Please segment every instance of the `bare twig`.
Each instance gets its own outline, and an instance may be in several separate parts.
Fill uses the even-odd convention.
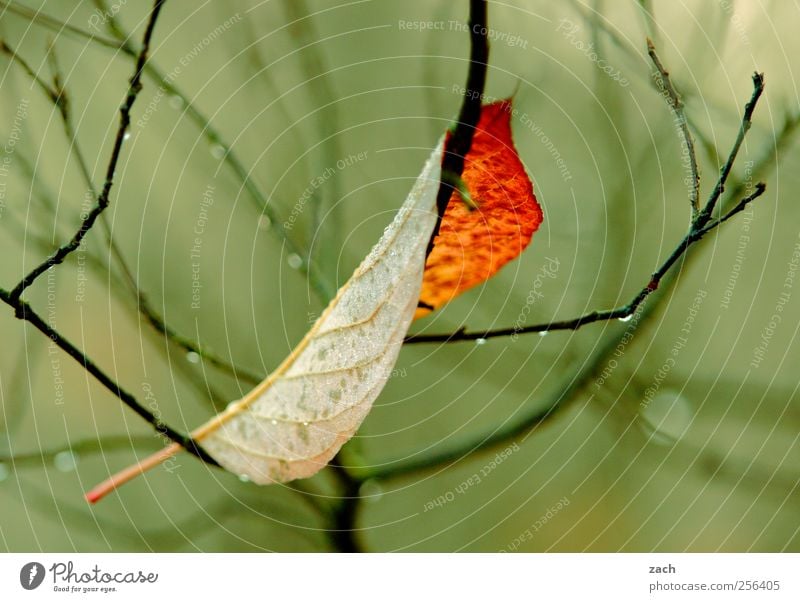
[[[20,238],[25,244],[32,243],[33,247],[39,249],[46,254],[54,252],[61,244],[58,240],[31,232],[30,228],[26,228],[26,224],[15,216],[14,212],[6,212],[1,223],[11,234]],[[128,293],[127,282],[115,272],[109,270],[109,266],[92,252],[87,250],[86,257],[86,265],[99,276],[106,278],[108,282],[108,289],[123,302],[131,302],[131,297]],[[209,397],[215,408],[222,408],[231,400],[226,396],[222,395],[202,379],[198,379],[185,363],[179,363],[178,367],[187,377],[188,382],[203,395]],[[34,184],[38,182],[38,175],[24,156],[18,157],[21,168],[25,174]],[[46,190],[45,190],[35,197],[52,213],[55,204]],[[134,310],[136,310],[137,298],[133,297]]]
[[[151,436],[141,437],[126,435],[118,435],[116,436],[108,436],[101,439],[89,438],[67,443],[63,446],[50,449],[42,449],[34,452],[15,454],[4,457],[0,456],[0,462],[18,466],[38,465],[52,462],[59,453],[68,452],[86,455],[98,453],[103,453],[128,450],[134,447],[147,449],[156,448],[160,443],[158,439]]]
[[[446,145],[442,165],[442,176],[437,195],[437,205],[438,219],[427,250],[428,255],[433,247],[433,242],[453,191],[455,182],[459,180],[464,168],[464,157],[469,151],[480,114],[489,55],[486,0],[470,0],[470,29],[471,53],[465,94],[455,128]],[[343,489],[340,503],[333,515],[332,537],[341,551],[359,552],[359,544],[354,532],[358,511],[360,485],[365,480],[345,469],[340,453],[330,462],[330,467]]]
[[[710,220],[717,202],[724,191],[726,182],[744,138],[752,125],[752,115],[764,88],[764,75],[760,73],[754,73],[752,78],[754,90],[751,97],[745,107],[737,138],[725,164],[721,168],[719,179],[706,204],[695,222],[696,226],[702,227]]]
[[[463,328],[451,334],[411,335],[405,339],[405,344],[438,342],[444,343],[510,336],[529,333],[565,330],[575,330],[587,324],[617,319],[624,320],[632,316],[645,299],[658,288],[662,279],[669,270],[686,252],[694,244],[700,240],[703,236],[740,211],[765,192],[766,184],[760,181],[756,186],[754,192],[741,200],[729,213],[705,226],[690,230],[678,246],[654,273],[646,286],[640,290],[628,304],[611,310],[594,311],[572,319],[518,327],[471,332]]]
[[[54,104],[58,105],[59,101],[58,94],[55,89],[42,79],[30,65],[9,46],[5,40],[0,39],[0,52],[7,55],[11,61],[16,62],[36,84],[41,88]]]
[[[399,477],[425,470],[441,469],[472,456],[509,443],[521,437],[523,441],[534,430],[552,422],[553,418],[575,399],[576,395],[595,374],[601,364],[618,347],[621,336],[627,336],[644,322],[655,306],[642,306],[643,300],[630,316],[636,319],[619,335],[608,340],[577,375],[571,375],[566,386],[557,393],[542,409],[538,409],[522,420],[508,428],[499,430],[478,440],[473,440],[438,453],[427,453],[418,459],[401,463],[393,463],[361,473],[362,478],[387,479]],[[759,183],[754,193],[743,199],[718,221],[704,227],[700,237],[745,208],[747,204],[759,196],[764,192],[764,185]],[[678,280],[673,278],[672,283]]]
[[[152,62],[144,64],[144,70],[163,91],[180,99],[184,112],[197,126],[210,145],[218,146],[224,151],[222,160],[240,181],[259,211],[269,219],[270,228],[285,244],[288,251],[306,259],[307,254],[299,243],[292,237],[269,200],[251,176],[249,171],[230,145],[202,112],[196,106],[189,97],[173,83],[173,78],[166,75]],[[325,302],[333,297],[333,292],[317,271],[314,265],[304,259],[298,270],[307,277],[310,285],[318,297]],[[123,30],[115,16],[104,10],[109,16],[106,22],[110,32],[118,39],[125,53],[129,56],[135,56],[135,51],[129,40],[128,34]],[[94,0],[98,6],[106,8],[104,0]]]
[[[191,438],[178,432],[170,427],[137,401],[135,397],[123,388],[115,381],[98,367],[86,354],[77,348],[46,322],[23,300],[18,298],[13,299],[8,291],[0,289],[0,300],[14,308],[16,317],[30,323],[41,332],[50,338],[52,342],[80,364],[104,386],[135,412],[152,425],[155,430],[172,440],[184,446],[192,453],[207,462],[216,465],[216,461],[205,453]]]
[[[10,292],[10,300],[19,299],[23,291],[48,269],[63,262],[67,256],[76,250],[99,216],[109,206],[109,197],[124,140],[130,126],[130,111],[141,89],[141,81],[142,71],[147,59],[151,37],[158,15],[165,0],[156,0],[149,20],[146,27],[141,51],[137,58],[135,70],[129,86],[125,101],[120,109],[120,121],[107,169],[105,182],[95,205],[82,222],[80,227],[71,240],[28,273]]]
[[[320,142],[313,147],[316,160],[316,173],[321,173],[330,165],[334,164],[341,153],[340,143],[337,137],[340,122],[337,95],[332,87],[330,73],[325,66],[325,57],[319,46],[320,37],[315,30],[310,10],[303,0],[285,0],[280,4],[287,16],[287,26],[304,51],[299,54],[300,65],[311,96],[320,107],[314,118]],[[308,250],[308,261],[314,265],[321,274],[336,273],[335,254],[327,253],[325,249],[342,247],[340,235],[343,231],[341,221],[341,212],[332,210],[341,197],[339,179],[333,178],[316,191],[311,200],[312,217],[311,224],[312,237],[319,241]],[[325,229],[321,229],[323,214],[327,208]],[[328,297],[324,302],[330,302]]]
[[[690,132],[684,109],[684,105],[680,95],[675,88],[665,67],[657,54],[652,40],[648,38],[647,43],[648,53],[657,71],[654,75],[661,92],[665,97],[673,111],[685,145],[691,172],[691,184],[689,190],[689,199],[692,210],[692,219],[696,218],[699,212],[700,179],[697,159],[693,137]]]
[[[766,185],[762,182],[756,185],[754,192],[741,200],[731,212],[715,221],[708,227],[714,208],[724,189],[734,161],[744,138],[751,125],[752,114],[763,91],[764,83],[763,74],[756,73],[753,77],[754,92],[745,107],[739,132],[726,162],[721,170],[719,178],[706,204],[691,224],[689,231],[678,246],[667,259],[651,276],[649,281],[628,304],[611,310],[594,311],[573,319],[518,327],[469,332],[464,327],[452,333],[425,335],[410,335],[406,337],[405,343],[444,343],[510,336],[529,333],[562,330],[575,330],[584,325],[596,322],[627,318],[633,314],[641,303],[658,287],[663,277],[669,270],[688,250],[694,244],[710,231],[731,217],[764,193]]]
[[[355,535],[355,526],[360,498],[359,493],[360,486],[362,481],[347,470],[339,463],[339,455],[330,462],[329,467],[342,489],[338,505],[334,508],[331,518],[330,536],[339,551],[346,552],[362,552],[359,542]]]
[[[185,115],[197,125],[209,144],[221,147],[224,151],[222,162],[226,164],[240,181],[259,211],[269,219],[270,227],[286,245],[287,250],[303,258],[306,254],[298,243],[292,238],[270,202],[251,176],[249,171],[230,145],[208,119],[196,106],[188,96],[172,83],[171,78],[166,75],[152,62],[145,62],[144,72],[153,79],[163,91],[180,99]],[[111,32],[119,41],[109,40],[63,22],[40,11],[35,11],[19,5],[0,0],[0,6],[29,20],[33,23],[57,33],[65,32],[79,38],[94,42],[119,52],[124,56],[136,60],[138,53],[134,46],[130,43],[128,34],[121,28],[115,16],[104,10],[108,17],[105,22]],[[314,265],[304,261],[299,268],[300,273],[308,277],[308,281],[318,298],[324,301],[332,297],[332,292],[327,284],[318,273]],[[108,8],[101,0],[94,0],[99,7]]]
[[[599,350],[583,365],[578,374],[570,375],[564,387],[546,403],[543,410],[536,410],[511,428],[479,439],[462,443],[454,448],[438,453],[428,454],[415,461],[390,464],[361,474],[365,478],[388,479],[425,470],[439,469],[502,445],[507,445],[513,440],[521,436],[526,436],[545,424],[551,422],[554,416],[576,400],[576,396],[585,386],[618,347],[620,342],[647,323],[650,318],[656,314],[662,300],[670,297],[672,291],[679,281],[674,272],[669,272],[664,280],[664,284],[648,298],[647,303],[642,305],[624,330],[619,331],[608,339]],[[779,151],[788,145],[800,125],[800,112],[786,119],[769,149],[754,164],[750,177],[763,177],[780,156]],[[749,182],[740,178],[732,187],[731,196],[736,199],[747,190]],[[686,255],[681,264],[683,271],[699,257],[698,253]],[[726,210],[726,215],[730,218],[741,205],[741,201]],[[703,238],[697,243],[700,248],[708,239]]]
[[[116,51],[125,51],[119,44],[112,40],[99,36],[93,34],[75,26],[51,17],[39,10],[35,10],[17,3],[4,0],[0,0],[0,7],[6,10],[52,31],[58,34],[64,33],[78,38],[85,39]],[[134,52],[131,56],[135,56]]]
[[[190,452],[207,462],[216,465],[216,461],[205,453],[191,438],[175,430],[158,418],[149,410],[139,403],[133,395],[124,389],[94,363],[91,359],[45,321],[21,297],[22,292],[47,270],[60,263],[72,252],[80,246],[82,240],[100,214],[107,206],[116,166],[124,137],[130,122],[130,111],[140,91],[142,68],[146,61],[153,32],[157,19],[165,0],[155,0],[145,31],[141,51],[137,59],[135,72],[131,80],[126,99],[120,110],[120,122],[107,171],[106,181],[97,204],[82,223],[78,231],[68,243],[60,247],[46,260],[35,268],[10,292],[0,288],[0,300],[13,308],[17,318],[27,321],[50,338],[52,342],[78,362],[104,386],[166,437],[185,446]]]
[[[236,366],[220,357],[206,347],[179,333],[167,324],[161,315],[153,308],[146,295],[140,288],[124,256],[113,238],[105,213],[100,215],[100,222],[113,257],[121,269],[126,286],[135,299],[138,311],[155,330],[162,334],[174,344],[186,351],[195,353],[211,365],[229,374],[235,378],[244,380],[252,384],[261,382],[261,377],[245,369]],[[98,201],[98,194],[93,182],[89,168],[77,139],[69,108],[69,100],[52,47],[49,55],[54,75],[54,89],[51,95],[60,113],[68,141],[75,154],[82,177],[94,200]]]
[[[463,443],[450,450],[434,454],[428,454],[416,461],[388,465],[376,470],[368,471],[363,477],[381,479],[392,478],[423,470],[441,468],[511,441],[522,435],[527,435],[553,418],[557,411],[563,410],[569,402],[575,401],[577,394],[597,372],[602,364],[618,347],[621,340],[643,325],[654,314],[661,300],[669,296],[668,292],[679,282],[674,272],[666,271],[664,278],[666,285],[654,292],[652,301],[644,305],[640,304],[635,313],[630,316],[631,322],[625,330],[611,337],[602,347],[584,366],[577,375],[571,375],[562,390],[546,404],[544,410],[537,410],[511,428],[494,433],[479,440]],[[786,120],[771,149],[757,162],[751,176],[762,177],[770,165],[776,161],[779,149],[787,145],[793,134],[800,125],[800,113]],[[764,183],[758,183],[754,191],[726,210],[723,216],[710,224],[698,226],[698,245],[702,246],[703,235],[743,210],[747,205],[764,192]],[[732,197],[738,197],[748,188],[748,182],[741,180],[733,185]],[[688,264],[696,254],[683,256],[682,269]],[[753,96],[756,101],[759,93],[757,83]],[[685,242],[676,251],[689,249]],[[719,179],[727,178],[727,173],[722,172]],[[491,332],[485,332],[482,337],[491,336]],[[736,153],[738,144],[730,153]]]
[[[427,256],[433,249],[434,241],[439,231],[444,213],[463,172],[466,155],[470,150],[474,133],[480,117],[485,85],[489,54],[486,0],[470,0],[470,9],[469,26],[471,47],[469,68],[464,97],[456,123],[451,135],[446,143],[441,168],[441,180],[436,199],[438,216],[427,250]]]
[[[151,326],[177,346],[188,352],[194,352],[211,365],[229,374],[252,384],[256,384],[262,380],[260,376],[225,360],[206,347],[179,333],[169,326],[149,302],[148,298],[140,289],[129,266],[112,236],[109,225],[103,212],[99,217],[111,253],[121,270],[124,277],[124,283],[136,300],[137,309]],[[95,202],[99,202],[99,196],[92,180],[87,161],[78,143],[69,108],[69,99],[52,46],[48,49],[48,56],[53,74],[54,81],[52,86],[40,78],[24,59],[4,41],[0,39],[0,51],[6,54],[24,70],[38,85],[58,109],[70,147],[74,153],[82,176]],[[56,255],[60,249],[55,249],[51,256]]]

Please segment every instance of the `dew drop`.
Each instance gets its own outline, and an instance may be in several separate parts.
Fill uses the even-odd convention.
[[[123,136],[123,141],[125,141],[129,140],[131,136],[130,132],[125,132],[125,133]]]
[[[623,322],[623,323],[631,321],[633,317],[633,314],[630,314],[630,315],[623,317],[618,318],[618,321]]]
[[[548,335],[549,333],[548,331],[544,330],[542,331],[541,331],[537,334],[541,337],[544,337]]]
[[[190,363],[197,364],[200,362],[200,356],[197,352],[193,351],[190,351],[186,353],[186,358]]]
[[[694,416],[691,402],[683,395],[677,391],[667,389],[644,401],[640,404],[639,423],[640,427],[649,437],[650,442],[662,445],[673,445],[689,428]]]
[[[275,419],[272,419],[271,422],[272,425],[277,425],[278,423],[279,422]]]
[[[290,267],[294,269],[299,269],[303,264],[303,260],[299,255],[292,253],[287,257],[287,262]]]
[[[246,482],[244,483],[250,482],[250,478],[246,475],[244,474],[242,474],[238,477],[241,482]]]
[[[61,451],[55,455],[53,462],[56,469],[62,472],[69,472],[75,469],[77,464],[77,457],[70,451]]]
[[[183,108],[184,104],[183,99],[178,95],[173,95],[169,101],[170,106],[174,109],[178,110]]]
[[[5,463],[0,462],[0,482],[1,482],[7,479],[10,473],[9,469],[8,468]]]
[[[378,502],[382,497],[384,492],[379,482],[375,479],[368,479],[359,487],[359,497],[370,503]]]
[[[483,338],[479,338],[475,340],[475,344],[479,346],[482,345],[484,345],[487,341],[487,339]]]
[[[210,151],[212,156],[216,159],[222,159],[226,153],[226,149],[222,145],[216,144],[211,147]]]
[[[263,215],[259,217],[258,224],[259,228],[263,230],[269,229],[272,223],[270,218],[266,215]]]
[[[302,423],[305,427],[309,426],[309,422],[305,421]]]

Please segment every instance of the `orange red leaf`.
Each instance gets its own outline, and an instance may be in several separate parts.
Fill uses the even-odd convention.
[[[526,248],[543,219],[543,213],[533,193],[533,187],[513,143],[511,132],[512,100],[502,100],[483,107],[470,151],[466,156],[462,179],[478,209],[470,210],[462,201],[458,192],[454,192],[448,204],[432,251],[427,258],[418,309],[414,318],[419,318],[438,308],[463,292],[485,281],[499,271],[505,264],[514,259]]]

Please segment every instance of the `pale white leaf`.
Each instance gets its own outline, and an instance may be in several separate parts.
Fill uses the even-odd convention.
[[[381,238],[300,343],[279,368],[249,394],[193,433],[206,451],[226,469],[260,484],[282,482],[310,476],[321,469],[356,431],[384,386],[392,370],[418,303],[427,246],[436,220],[435,200],[439,184],[443,145],[441,141],[430,157],[400,210]]]

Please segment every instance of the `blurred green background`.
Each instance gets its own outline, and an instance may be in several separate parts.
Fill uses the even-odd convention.
[[[489,5],[493,37],[487,96],[513,98],[523,117],[513,123],[515,139],[546,217],[530,248],[496,277],[413,327],[412,331],[444,332],[548,321],[627,303],[682,238],[690,218],[681,145],[672,114],[653,86],[644,38],[651,36],[683,97],[698,146],[704,199],[736,134],[754,70],[766,72],[767,88],[727,190],[732,196],[765,179],[767,194],[691,250],[637,322],[594,324],[575,332],[403,348],[394,376],[341,458],[358,481],[346,488],[330,468],[295,487],[258,487],[181,455],[173,472],[157,468],[92,508],[82,501],[84,490],[162,444],[145,423],[41,335],[0,306],[0,457],[0,547],[9,551],[324,551],[343,547],[334,530],[353,521],[355,546],[367,551],[800,551],[800,463],[798,385],[800,291],[785,285],[800,233],[797,146],[800,12],[790,2],[546,2],[517,0]],[[106,216],[109,232],[144,296],[173,329],[258,377],[279,364],[389,223],[428,154],[457,111],[468,65],[467,2],[285,1],[169,2],[156,26],[151,64],[133,114]],[[8,169],[0,173],[0,285],[6,289],[76,230],[86,196],[79,151],[96,187],[101,186],[133,61],[119,46],[138,49],[150,3],[119,1],[115,4],[63,1],[0,4],[0,35],[44,82],[52,83],[53,50],[77,135],[71,146],[58,111],[18,63],[0,55],[0,137]],[[143,319],[100,224],[76,255],[25,293],[31,305],[176,429],[189,430],[253,386],[169,342]],[[557,402],[562,410],[532,428],[515,429]],[[394,471],[453,452],[455,459],[417,470]],[[479,450],[485,439],[516,429],[516,435]],[[780,304],[780,324],[769,326]]]

